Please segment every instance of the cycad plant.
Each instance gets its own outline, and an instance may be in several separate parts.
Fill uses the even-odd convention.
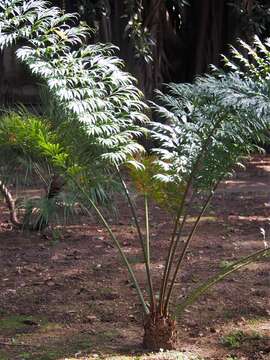
[[[112,56],[114,48],[109,45],[87,45],[85,41],[89,34],[89,29],[85,24],[73,25],[78,23],[78,16],[74,14],[64,14],[59,8],[49,7],[47,1],[0,1],[0,38],[1,48],[23,42],[25,46],[18,46],[17,57],[27,65],[38,78],[42,86],[46,85],[50,96],[53,100],[51,108],[55,110],[48,116],[61,136],[61,141],[68,145],[73,154],[79,162],[88,165],[89,177],[85,174],[83,183],[89,182],[92,190],[95,181],[95,191],[91,190],[91,194],[100,198],[104,195],[100,182],[109,183],[110,168],[104,166],[105,163],[113,164],[114,168],[129,157],[133,152],[141,151],[142,147],[131,139],[141,133],[140,121],[145,121],[146,117],[142,112],[144,105],[140,100],[141,94],[133,84],[133,78],[121,70],[123,66],[120,60]],[[56,113],[61,114],[57,119],[52,119]],[[99,178],[99,184],[95,180]]]
[[[119,59],[113,56],[114,47],[110,45],[99,44],[87,45],[86,41],[89,36],[89,28],[83,24],[76,25],[79,17],[75,14],[64,14],[59,8],[50,6],[47,1],[37,1],[9,0],[0,2],[0,49],[17,44],[16,54],[19,60],[26,64],[32,72],[48,90],[58,113],[62,112],[63,117],[49,126],[45,127],[44,132],[38,133],[36,140],[30,149],[38,152],[48,160],[70,181],[106,227],[124,262],[127,267],[141,301],[144,311],[149,312],[141,290],[126,256],[92,195],[85,184],[94,179],[99,179],[99,183],[106,182],[108,178],[108,173],[114,172],[121,178],[121,185],[125,186],[118,167],[125,162],[138,166],[137,162],[133,159],[133,155],[144,150],[136,139],[144,133],[146,129],[141,125],[148,120],[144,112],[146,107],[142,100],[142,94],[134,85],[134,79],[127,73],[122,70],[123,64]],[[28,150],[29,144],[22,141],[19,145]],[[49,135],[45,135],[45,131],[49,131]],[[38,121],[40,127],[42,122]]]
[[[1,48],[17,43],[19,48],[16,52],[19,59],[24,62],[48,89],[55,107],[63,113],[59,121],[36,119],[40,131],[36,133],[35,140],[17,142],[26,153],[35,153],[49,161],[77,190],[102,222],[119,252],[132,280],[140,300],[144,317],[144,346],[153,349],[170,349],[176,346],[177,338],[175,317],[170,307],[174,285],[201,218],[206,210],[218,185],[244,157],[258,149],[255,143],[264,141],[264,132],[269,126],[269,85],[267,80],[247,79],[235,74],[202,77],[193,84],[169,85],[166,94],[158,93],[154,110],[164,123],[147,124],[156,147],[149,158],[141,159],[143,148],[136,140],[145,130],[143,124],[147,119],[144,113],[145,107],[131,77],[121,70],[121,62],[112,55],[112,47],[108,45],[85,45],[84,40],[88,35],[88,29],[83,25],[71,27],[70,21],[77,21],[76,15],[64,14],[44,1],[0,0],[0,44]],[[86,185],[97,173],[96,182],[102,184],[109,173],[117,176],[126,196],[137,230],[144,258],[148,298],[146,299],[127,256],[96,201],[90,194]],[[153,284],[151,267],[149,201],[152,197],[162,205],[167,204],[174,217],[174,225],[171,235],[163,275],[158,284]],[[212,286],[234,271],[269,253],[269,249],[263,248],[257,252],[237,261],[192,291],[176,309],[177,316],[181,317],[185,308],[193,303]],[[137,217],[135,205],[126,185],[121,169],[128,164],[135,166],[132,176],[144,200],[145,222],[143,228]],[[184,242],[182,235],[193,205],[200,198],[201,208]]]
[[[18,229],[43,231],[49,224],[58,223],[66,223],[68,219],[75,214],[78,209],[76,205],[76,196],[72,193],[72,189],[69,183],[52,163],[44,154],[41,147],[42,144],[46,144],[49,127],[52,123],[45,119],[41,120],[37,115],[31,113],[24,109],[17,110],[17,112],[9,111],[0,117],[0,158],[1,180],[0,191],[6,201],[10,214],[10,220],[13,226]],[[39,191],[33,196],[25,194],[30,184]],[[94,180],[88,186],[98,194],[98,190],[94,186]],[[11,193],[9,185],[12,185],[13,190]],[[57,132],[53,135],[57,138]],[[105,200],[101,196],[100,200]]]
[[[93,150],[87,135],[71,118],[67,120],[61,111],[52,104],[46,93],[42,88],[42,115],[42,119],[36,112],[32,113],[21,107],[12,111],[8,110],[0,117],[0,192],[6,201],[10,214],[10,221],[15,228],[19,229],[43,231],[48,225],[67,223],[79,211],[84,212],[85,201],[78,198],[74,185],[59,168],[59,164],[47,157],[44,153],[46,145],[50,150],[50,141],[47,145],[48,138],[52,136],[58,144],[61,151],[66,150],[65,160],[67,169],[73,164],[74,168],[73,173],[77,169],[76,178],[80,180],[88,194],[98,205],[109,207],[112,200],[113,192],[117,187],[114,174],[110,167],[106,168],[103,161],[93,163]],[[39,191],[33,196],[29,196],[26,191],[30,184]],[[49,130],[50,135],[46,134]]]
[[[151,190],[156,189],[154,196],[159,201],[158,193],[161,189],[171,196],[165,199],[170,202],[174,200],[173,212],[174,216],[174,224],[169,242],[167,257],[158,295],[158,300],[153,296],[151,300],[151,312],[146,321],[144,341],[146,347],[157,348],[161,345],[167,348],[172,348],[176,342],[175,323],[171,316],[170,305],[175,283],[184,262],[186,253],[196,233],[200,220],[204,214],[220,182],[232,173],[236,164],[240,164],[247,156],[260,150],[256,144],[266,142],[265,132],[268,128],[270,111],[269,102],[269,83],[254,81],[250,79],[241,79],[238,75],[228,74],[219,78],[208,76],[197,79],[194,84],[172,84],[167,87],[166,94],[157,93],[158,104],[153,105],[155,113],[166,122],[153,124],[152,135],[158,147],[152,150],[156,158],[154,162],[156,170],[152,177],[152,182],[154,186],[149,189],[140,185],[146,198],[152,195]],[[211,287],[228,275],[255,260],[269,253],[269,248],[265,249],[262,243],[262,249],[257,252],[239,260],[197,287],[186,297],[184,301],[176,306],[176,314],[179,319],[188,305],[192,304]],[[189,218],[199,203],[200,207],[192,226],[186,226]],[[167,189],[175,188],[174,199]]]

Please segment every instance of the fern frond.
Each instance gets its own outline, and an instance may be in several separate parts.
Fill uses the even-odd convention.
[[[258,149],[257,143],[265,141],[265,131],[269,128],[270,102],[270,83],[267,79],[263,81],[258,81],[254,79],[244,79],[238,74],[231,73],[220,78],[213,76],[205,76],[197,79],[194,84],[170,84],[165,95],[158,93],[159,105],[154,105],[154,109],[161,117],[165,117],[167,121],[166,125],[157,123],[152,126],[152,135],[158,146],[153,151],[159,157],[158,164],[164,170],[155,176],[162,181],[183,183],[193,176],[193,185],[198,191],[211,189],[218,180],[223,178],[231,172],[235,164]],[[198,167],[195,174],[192,173],[196,163]]]
[[[43,80],[47,85],[58,106],[65,112],[66,117],[76,118],[81,124],[89,136],[89,141],[99,148],[97,152],[104,159],[115,161],[119,164],[128,160],[132,151],[138,152],[134,139],[145,132],[143,124],[149,120],[144,114],[146,107],[142,99],[142,94],[134,84],[134,78],[122,70],[123,62],[114,56],[115,46],[100,44],[88,45],[84,42],[89,36],[89,28],[82,24],[73,27],[72,22],[78,18],[76,14],[64,14],[58,7],[50,7],[47,1],[8,0],[0,3],[0,49],[13,45],[22,40],[28,43],[24,46],[20,46],[16,52],[18,59],[27,65],[31,72]]]
[[[263,43],[257,35],[254,38],[252,45],[248,44],[242,40],[239,40],[239,50],[233,47],[231,49],[231,56],[229,57],[223,56],[224,61],[227,68],[232,72],[242,77],[249,77],[261,81],[265,79],[270,79],[270,40],[268,39]]]

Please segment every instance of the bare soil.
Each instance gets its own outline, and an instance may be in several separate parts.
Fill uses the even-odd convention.
[[[121,263],[117,252],[112,246],[106,231],[92,219],[81,217],[78,223],[41,234],[15,231],[9,223],[7,209],[2,202],[0,220],[0,360],[15,360],[19,359],[42,360],[110,358],[114,355],[129,355],[136,360],[142,351],[142,321],[139,304],[135,292]],[[227,278],[188,310],[178,324],[179,350],[184,354],[192,353],[200,358],[216,360],[270,360],[270,259],[266,258]],[[203,219],[186,259],[184,268],[179,276],[174,294],[174,306],[193,288],[230,262],[264,247],[262,229],[269,244],[270,218],[270,156],[253,158],[248,164],[246,171],[239,171],[234,178],[223,183],[218,190],[212,203]],[[157,286],[164,264],[162,260],[167,248],[171,222],[171,216],[152,203],[151,215],[152,227],[152,268]],[[117,221],[110,219],[112,226],[130,259],[141,284],[145,282],[144,271],[140,249],[127,207],[122,204]],[[140,217],[143,222],[143,213],[140,209]],[[151,359],[160,358],[152,354]]]

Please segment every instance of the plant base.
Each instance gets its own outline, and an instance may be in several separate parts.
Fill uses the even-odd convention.
[[[167,350],[171,350],[176,349],[177,343],[177,338],[176,321],[168,317],[162,317],[155,315],[151,314],[145,319],[144,326],[144,330],[143,347],[147,349],[157,351],[161,349]]]

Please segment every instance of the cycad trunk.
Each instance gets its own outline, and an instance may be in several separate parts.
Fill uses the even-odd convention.
[[[155,314],[150,314],[145,318],[144,327],[144,333],[143,344],[144,348],[151,350],[158,350],[162,349],[167,350],[171,350],[176,349],[177,345],[177,336],[176,321],[169,316],[166,317]]]

